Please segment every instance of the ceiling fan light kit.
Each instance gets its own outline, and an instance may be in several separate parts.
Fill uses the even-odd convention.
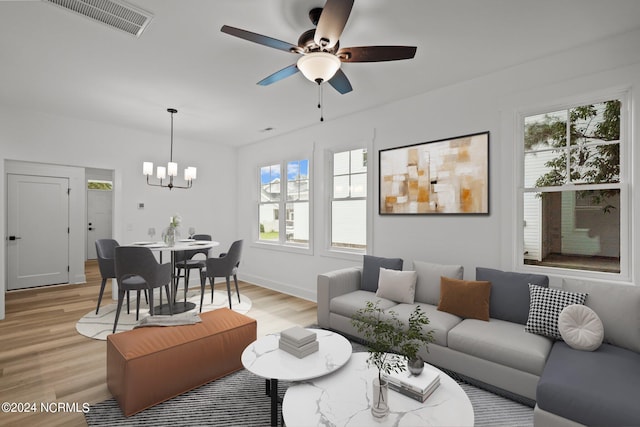
[[[183,186],[175,185],[174,183],[174,179],[178,174],[178,166],[176,162],[173,162],[173,115],[179,112],[174,108],[168,108],[167,110],[171,115],[171,141],[170,160],[167,164],[167,167],[162,166],[158,166],[156,176],[160,183],[151,183],[149,177],[153,175],[153,162],[143,162],[143,173],[146,177],[146,181],[148,185],[171,189],[175,188],[182,189],[188,189],[192,187],[192,182],[197,178],[197,171],[196,167],[187,167],[184,171],[184,179],[187,184]],[[163,183],[167,176],[169,176],[169,183]]]
[[[320,84],[329,81],[335,74],[341,66],[340,60],[333,54],[325,52],[311,52],[300,57],[297,62],[297,67],[308,80]]]

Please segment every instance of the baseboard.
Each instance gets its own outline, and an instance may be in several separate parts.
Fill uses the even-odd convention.
[[[297,297],[306,300],[316,303],[316,293],[311,291],[307,291],[291,285],[266,279],[258,276],[247,274],[239,274],[238,279],[254,285]]]

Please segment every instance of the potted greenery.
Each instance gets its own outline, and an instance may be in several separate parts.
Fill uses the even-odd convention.
[[[374,365],[378,370],[378,376],[374,381],[373,387],[374,397],[372,408],[373,415],[377,417],[384,417],[389,411],[387,400],[387,383],[382,377],[383,372],[387,374],[403,371],[406,363],[418,358],[418,351],[423,345],[428,352],[428,344],[434,340],[432,330],[425,332],[424,327],[429,324],[429,319],[418,305],[409,317],[408,326],[397,317],[397,313],[392,310],[386,311],[379,307],[378,302],[367,301],[365,308],[358,310],[352,317],[352,324],[364,338],[369,346],[368,366]],[[397,357],[398,353],[403,357]]]

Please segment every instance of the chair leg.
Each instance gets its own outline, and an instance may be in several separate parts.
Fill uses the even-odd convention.
[[[141,296],[141,291],[139,290],[137,291],[136,310],[136,321],[140,320],[139,319],[139,312]]]
[[[153,288],[149,288],[149,298],[151,302],[149,305],[149,310],[150,316],[152,316],[154,315],[154,311],[153,296],[154,298],[153,292]]]
[[[201,291],[200,306],[200,313],[202,312],[203,302],[205,289],[206,283],[206,276],[202,274],[202,269],[200,272],[200,287]]]
[[[185,271],[185,275],[184,294],[184,299],[185,305],[186,307],[187,297],[188,287],[190,275],[190,271],[191,270],[187,269]]]
[[[118,321],[124,298],[125,291],[123,290],[119,290],[118,293],[118,300],[117,307],[114,324],[113,329],[113,333],[116,333],[116,330]]]
[[[237,275],[235,274],[233,275],[234,279],[236,291],[238,299],[239,304],[240,302],[240,297],[238,285]]]
[[[167,300],[169,301],[168,306],[169,304],[169,309],[170,315],[173,315],[173,304],[170,303],[170,299],[169,294],[170,296],[170,290],[169,285],[165,285],[165,290],[167,294]],[[162,294],[162,290],[160,288],[160,294]]]
[[[180,275],[181,268],[179,267],[177,267],[175,273],[174,289],[172,290],[174,291],[173,296],[173,301],[174,305],[176,303],[176,299],[177,291],[179,287],[179,280],[181,276]]]
[[[130,314],[130,291],[127,290],[126,292],[127,296],[127,314]]]
[[[229,304],[229,308],[232,309],[231,295],[230,280],[229,276],[226,276],[226,280],[228,296]]]
[[[108,278],[103,278],[101,283],[101,287],[99,293],[99,298],[97,304],[96,310],[96,314],[98,314],[98,313],[103,295],[107,279]]]
[[[144,290],[145,300],[148,306],[149,302],[148,293],[146,289]]]

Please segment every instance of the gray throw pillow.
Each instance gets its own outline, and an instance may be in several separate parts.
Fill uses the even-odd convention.
[[[383,268],[395,270],[402,270],[403,264],[403,260],[399,258],[388,258],[364,255],[363,264],[363,268],[361,290],[364,290],[372,292],[376,292],[378,288],[378,283],[380,270],[381,266]]]
[[[487,281],[491,282],[490,308],[490,317],[496,319],[517,323],[525,325],[528,319],[530,304],[530,298],[529,283],[547,288],[549,284],[549,279],[546,275],[532,274],[528,274],[513,272],[507,272],[495,269],[476,267],[476,281]]]

